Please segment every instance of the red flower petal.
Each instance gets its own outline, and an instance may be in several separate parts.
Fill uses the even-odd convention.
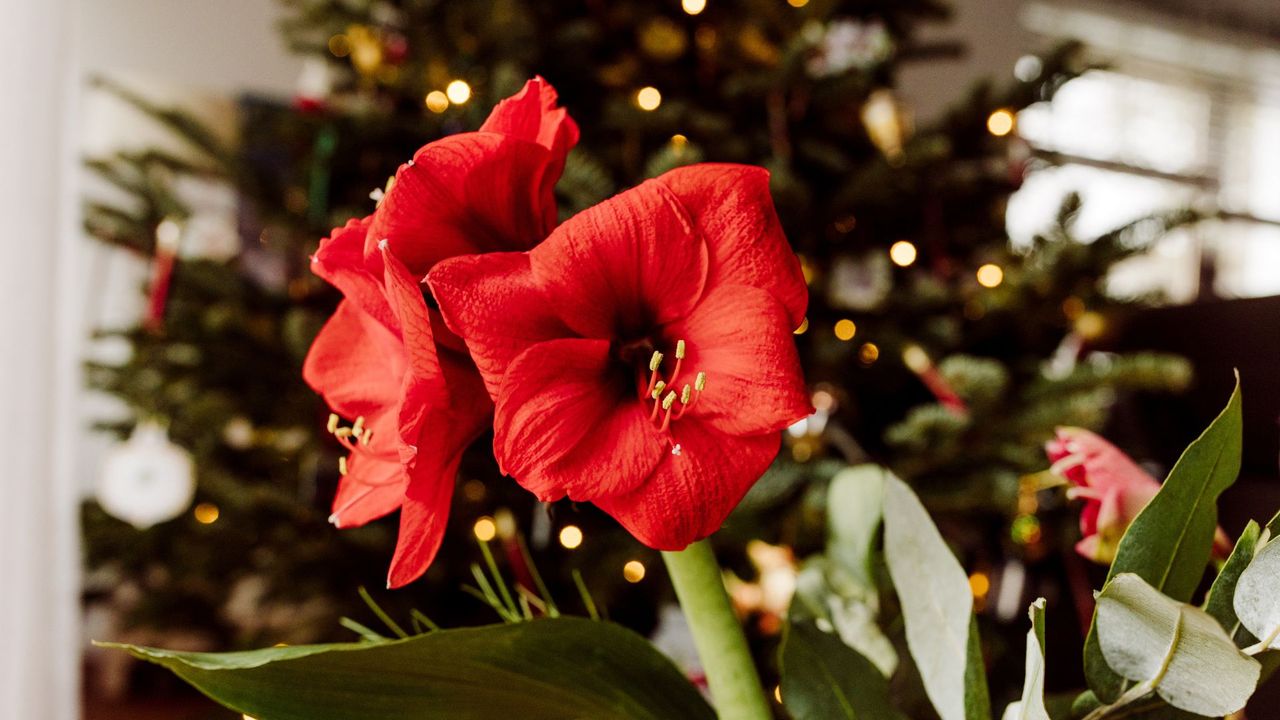
[[[782,303],[788,314],[788,329],[795,330],[803,321],[808,303],[808,291],[799,262],[786,239],[776,215],[769,190],[769,174],[762,168],[742,165],[705,163],[678,168],[658,177],[657,181],[669,187],[692,219],[698,233],[707,244],[710,254],[709,287],[725,283],[749,285],[768,291]]]
[[[668,326],[662,333],[670,340],[685,339],[688,346],[681,383],[692,383],[697,371],[707,372],[707,386],[690,409],[691,415],[703,420],[722,432],[734,435],[750,435],[780,430],[813,413],[785,308],[767,291],[741,285],[721,285],[712,288],[689,316]]]
[[[647,410],[635,397],[624,394],[630,380],[620,375],[625,371],[610,358],[610,343],[604,340],[562,339],[536,344],[513,361],[504,377],[495,412],[495,453],[502,469],[545,502],[569,496],[575,500],[589,501],[600,495],[630,491],[646,479],[666,452],[665,440],[648,417]]]
[[[490,253],[449,259],[438,264],[429,274],[429,285],[449,328],[464,338],[491,397],[497,398],[503,375],[514,358],[535,343],[572,335],[534,281],[528,253]]]
[[[534,276],[566,324],[586,337],[630,339],[657,325],[682,317],[697,303],[703,292],[708,266],[707,247],[693,231],[692,223],[666,186],[652,180],[592,207],[567,220],[530,253]]]
[[[386,298],[396,318],[400,331],[403,352],[407,359],[407,373],[412,377],[406,380],[443,393],[443,377],[436,349],[431,322],[420,284],[408,271],[402,263],[385,246],[382,250],[384,266],[383,275]]]
[[[579,134],[577,125],[568,115],[566,109],[557,107],[558,96],[553,87],[540,76],[527,81],[519,93],[501,101],[492,111],[479,131],[497,133],[537,143],[553,152],[553,158],[559,162],[554,173],[558,178],[568,151],[578,142]]]
[[[384,326],[362,311],[351,300],[343,300],[318,334],[309,351],[303,366],[303,376],[308,385],[321,394],[334,411],[350,419],[363,415],[371,416],[397,404],[399,400],[404,369],[404,355],[400,341]]]
[[[395,414],[385,413],[374,422],[366,424],[376,442],[368,447],[376,449],[374,454],[359,452],[349,455],[347,463],[349,472],[341,478],[332,506],[331,523],[342,529],[361,526],[398,509],[403,500],[408,477],[398,455],[399,442],[395,427]]]
[[[687,418],[672,425],[672,436],[681,447],[678,455],[669,452],[650,478],[631,493],[595,498],[593,502],[616,519],[642,543],[659,550],[679,550],[719,529],[728,515],[775,458],[782,438],[778,432],[742,438],[731,438],[694,420]]]
[[[345,298],[389,328],[397,327],[393,314],[386,301],[381,274],[381,258],[371,267],[365,262],[364,251],[369,218],[357,220],[351,220],[341,228],[335,229],[330,236],[322,240],[317,251],[312,258],[312,268],[315,273],[341,291]]]

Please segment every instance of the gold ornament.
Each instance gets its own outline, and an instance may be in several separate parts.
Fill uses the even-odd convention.
[[[349,48],[350,57],[353,67],[363,76],[368,77],[375,76],[383,62],[383,47],[379,31],[366,26],[357,24],[348,27],[345,34]]]
[[[898,99],[892,91],[887,89],[879,89],[869,95],[861,110],[861,119],[871,141],[892,164],[902,161],[905,142],[911,137],[913,125],[909,111]]]

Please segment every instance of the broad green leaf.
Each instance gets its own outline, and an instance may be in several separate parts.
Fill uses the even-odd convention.
[[[576,618],[558,618],[508,625],[442,631],[392,642],[288,647],[226,654],[186,653],[117,644],[139,658],[166,667],[216,701],[237,712],[265,720],[385,720],[389,718],[446,718],[456,720],[601,718],[624,720],[715,719],[713,711],[676,667],[645,640],[620,626]]]
[[[889,720],[906,719],[890,704],[887,680],[871,662],[837,638],[822,632],[810,623],[794,623],[789,626],[779,652],[779,662],[781,674],[781,696],[785,707],[794,720]]]
[[[1206,598],[1205,611],[1222,625],[1229,636],[1235,639],[1240,625],[1240,621],[1234,608],[1234,600],[1241,575],[1253,560],[1261,530],[1256,522],[1250,521],[1242,533],[1228,559],[1219,572]]]
[[[878,625],[880,601],[877,590],[862,585],[848,576],[844,569],[825,556],[819,556],[806,561],[798,574],[796,591],[787,615],[794,621],[812,620],[823,630],[834,629],[844,643],[872,662],[886,678],[892,676],[900,659],[892,643]]]
[[[1122,538],[1108,576],[1108,581],[1123,573],[1136,573],[1156,589],[1175,600],[1187,602],[1202,578],[1210,557],[1217,521],[1217,499],[1236,479],[1240,469],[1242,424],[1239,378],[1225,408],[1201,435],[1188,446],[1153,499],[1135,518]],[[1102,654],[1097,635],[1096,613],[1084,649],[1084,668],[1089,687],[1104,702],[1114,702],[1122,691],[1123,681],[1107,664]]]
[[[1031,628],[1027,634],[1026,667],[1023,691],[1020,700],[1009,705],[1003,716],[1003,720],[1050,720],[1050,716],[1045,706],[1044,693],[1045,671],[1045,628],[1044,624],[1045,598],[1039,598],[1030,607]]]
[[[970,663],[977,631],[972,629],[972,597],[967,575],[951,552],[919,500],[906,484],[892,475],[886,475],[884,502],[885,558],[902,607],[908,647],[919,671],[928,697],[942,720],[973,720],[978,717],[989,718],[989,702],[980,662]],[[965,672],[973,664],[973,673]]]
[[[1280,650],[1280,542],[1272,540],[1258,550],[1252,561],[1240,575],[1235,591],[1233,605],[1240,624],[1261,641],[1261,649]]]
[[[843,469],[833,477],[828,493],[828,555],[864,587],[875,589],[875,582],[871,568],[872,550],[881,521],[886,470],[872,463]]]
[[[1096,625],[1103,656],[1112,669],[1126,679],[1139,683],[1138,688],[1152,689],[1173,707],[1210,717],[1220,717],[1242,709],[1256,688],[1261,668],[1257,661],[1241,652],[1219,624],[1204,611],[1164,595],[1135,574],[1124,573],[1110,581],[1098,597]]]

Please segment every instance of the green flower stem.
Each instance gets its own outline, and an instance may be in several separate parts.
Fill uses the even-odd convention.
[[[741,626],[731,607],[725,588],[720,567],[708,542],[702,539],[680,552],[664,552],[663,557],[682,609],[688,621],[718,715],[721,720],[770,720],[773,716],[758,675]]]

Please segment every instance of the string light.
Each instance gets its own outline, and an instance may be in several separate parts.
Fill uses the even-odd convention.
[[[497,527],[495,521],[490,517],[486,516],[478,519],[473,526],[473,531],[475,535],[480,541],[485,542],[491,541],[497,535]]]
[[[425,98],[425,105],[430,111],[438,114],[443,112],[448,108],[450,103],[447,95],[439,90],[435,90],[427,94]]]
[[[646,573],[646,569],[643,563],[637,560],[631,560],[624,565],[623,574],[625,580],[630,583],[638,583],[644,579]]]
[[[775,700],[778,704],[782,704],[782,699],[781,686],[776,684],[773,692],[773,696]]]
[[[903,349],[903,360],[905,365],[914,372],[918,374],[926,371],[931,364],[929,357],[925,350],[917,345],[910,345]]]
[[[984,598],[988,593],[990,589],[990,580],[988,575],[984,572],[978,571],[970,575],[968,579],[972,595],[976,598]]]
[[[867,365],[871,365],[879,358],[880,351],[877,345],[870,342],[863,344],[859,350],[859,359],[862,364]]]
[[[679,149],[684,148],[688,142],[688,138],[682,134],[674,134],[671,138],[672,145]]]
[[[808,329],[810,324],[808,319],[806,316],[798,328],[794,330],[794,334],[801,335],[805,333]]]
[[[903,267],[907,267],[914,263],[917,257],[917,250],[913,243],[906,240],[899,240],[891,245],[889,252],[891,260],[897,265]]]
[[[977,280],[980,285],[989,288],[994,288],[1000,285],[1004,278],[1003,270],[997,265],[991,263],[987,263],[978,268],[976,275]]]
[[[580,528],[574,525],[566,525],[561,530],[559,534],[559,542],[564,548],[572,550],[578,548],[581,544],[583,540],[583,534]]]
[[[652,111],[657,109],[663,100],[660,91],[656,88],[651,86],[647,86],[640,89],[636,95],[636,103],[643,111]]]
[[[788,3],[793,7],[797,8],[801,8],[807,5],[809,0],[788,0]]]
[[[842,341],[849,341],[855,336],[857,328],[855,324],[851,319],[842,319],[835,323],[834,329],[834,333],[837,338]]]
[[[682,7],[685,12],[691,16],[695,16],[701,13],[706,8],[706,0],[682,0]]]
[[[1011,110],[1002,108],[993,112],[988,116],[986,125],[989,132],[993,135],[999,137],[1007,135],[1014,129],[1015,121],[1015,117]]]
[[[208,525],[212,524],[218,520],[220,516],[220,511],[217,505],[208,502],[198,504],[193,510],[193,514],[198,523]]]
[[[464,80],[459,79],[451,81],[446,87],[445,93],[449,101],[455,104],[464,104],[470,99],[472,92],[470,87]]]

